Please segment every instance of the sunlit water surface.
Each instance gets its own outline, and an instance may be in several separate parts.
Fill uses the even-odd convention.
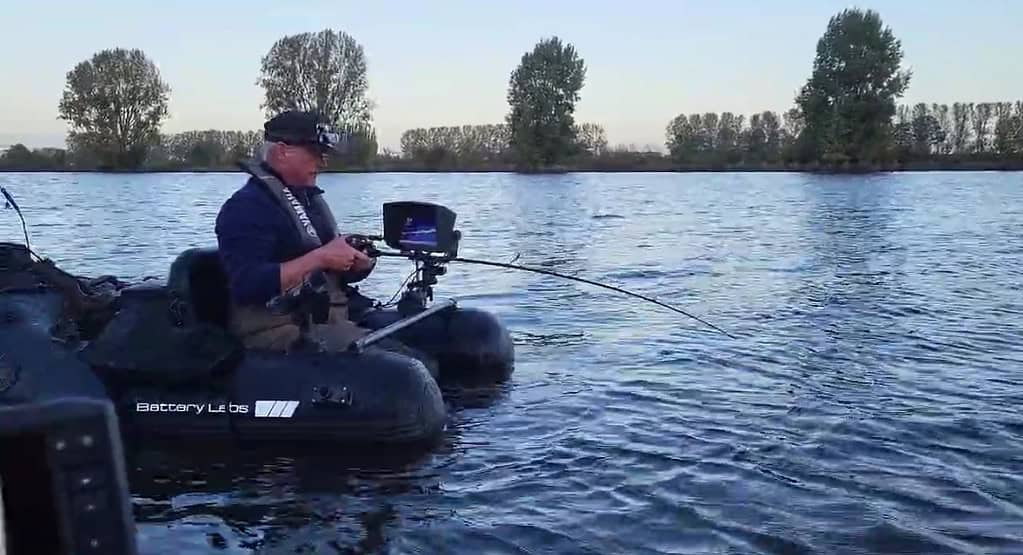
[[[397,199],[441,202],[457,211],[463,255],[526,264],[604,281],[682,306],[738,336],[732,340],[678,314],[606,290],[535,274],[453,264],[436,292],[498,313],[516,337],[517,366],[512,381],[497,390],[451,397],[450,426],[441,446],[409,461],[301,453],[178,452],[131,447],[129,469],[141,553],[291,553],[432,552],[479,553],[1023,553],[1023,271],[1023,175],[1016,173],[922,173],[849,177],[784,174],[590,174],[553,176],[380,174],[323,176],[321,183],[344,231],[381,232],[380,203]],[[221,202],[243,182],[240,174],[154,175],[0,174],[26,213],[33,247],[77,274],[164,277],[174,256],[185,248],[214,245],[213,223]],[[411,266],[388,258],[363,286],[363,291],[387,300]],[[22,232],[13,212],[0,213],[0,239],[17,240]]]

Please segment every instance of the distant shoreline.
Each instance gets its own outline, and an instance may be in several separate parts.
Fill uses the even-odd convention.
[[[914,164],[864,169],[837,169],[794,167],[768,167],[764,168],[734,167],[638,168],[627,169],[615,168],[585,168],[544,171],[520,171],[505,168],[491,169],[467,169],[441,168],[435,169],[390,167],[386,168],[356,168],[345,170],[332,169],[324,170],[321,174],[361,174],[384,173],[433,174],[492,174],[549,175],[588,173],[787,173],[849,175],[866,175],[886,173],[931,172],[1016,172],[1023,171],[1023,162],[1007,162],[1002,164],[964,164],[942,165]],[[0,168],[0,174],[108,174],[112,175],[177,174],[241,174],[242,170],[229,168],[182,168],[118,170],[60,168],[62,169],[14,169]]]

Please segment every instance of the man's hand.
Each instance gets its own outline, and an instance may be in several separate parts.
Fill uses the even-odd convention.
[[[307,275],[317,271],[324,270],[343,272],[352,269],[358,272],[374,266],[375,260],[351,246],[343,236],[334,239],[325,245],[313,250],[302,256],[281,265],[281,291],[287,291],[300,285]]]
[[[342,272],[353,268],[358,269],[364,269],[370,266],[372,262],[368,256],[353,247],[347,242],[346,237],[337,237],[325,245],[317,249],[319,257],[323,267],[330,270]]]
[[[373,246],[371,242],[358,235],[345,235],[346,242],[359,252],[363,254],[365,258],[356,260],[351,268],[352,272],[361,272],[372,269],[375,265],[376,259],[370,255],[366,254],[366,250],[371,250]]]

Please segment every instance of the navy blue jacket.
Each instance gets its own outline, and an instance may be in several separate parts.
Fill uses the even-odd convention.
[[[307,253],[298,230],[285,210],[258,181],[250,177],[247,183],[233,194],[223,205],[217,217],[215,226],[220,257],[228,278],[232,300],[238,304],[263,304],[280,294],[280,264]],[[318,187],[289,187],[305,208],[323,244],[337,236],[337,232],[327,224],[322,214],[310,207],[307,195],[324,194]]]

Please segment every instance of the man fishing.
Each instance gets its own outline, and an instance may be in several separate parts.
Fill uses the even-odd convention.
[[[264,142],[254,163],[242,163],[241,167],[251,175],[248,181],[223,204],[216,220],[216,232],[221,260],[227,275],[231,297],[230,329],[248,348],[287,351],[312,341],[327,351],[343,351],[354,340],[369,332],[348,319],[348,298],[343,283],[363,278],[373,269],[376,261],[349,244],[346,237],[338,234],[336,222],[316,183],[316,177],[329,155],[336,154],[339,137],[313,112],[285,111],[264,124]],[[299,290],[305,284],[317,285],[326,291],[326,297],[320,295],[321,313],[327,312],[325,319],[300,308],[287,311],[272,307],[276,301],[289,298],[289,293]],[[437,364],[423,355],[395,341],[384,340],[378,346],[418,358],[434,373]]]

